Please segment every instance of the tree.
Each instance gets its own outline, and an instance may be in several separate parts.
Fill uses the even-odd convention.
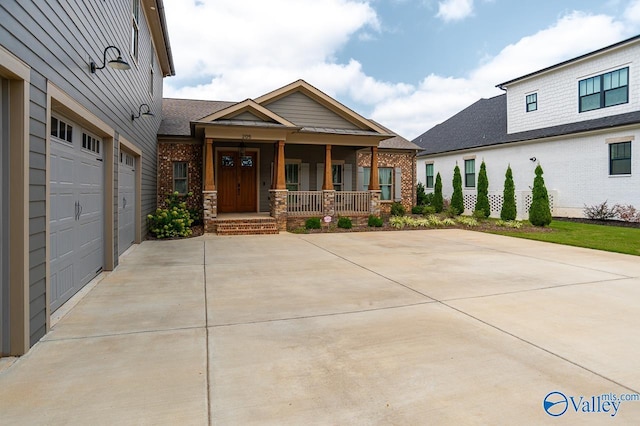
[[[486,172],[486,167],[484,161],[482,161],[478,177],[477,194],[477,199],[475,207],[475,211],[479,211],[483,212],[484,216],[489,217],[491,212],[490,207],[488,196],[488,180]]]
[[[442,184],[441,177],[439,171],[436,176],[436,180],[434,190],[434,195],[432,205],[435,209],[436,213],[439,213],[443,211],[443,207]]]
[[[529,221],[536,226],[543,226],[551,224],[552,218],[549,204],[548,193],[544,183],[543,174],[543,170],[539,164],[538,165],[535,170],[536,177],[534,179],[532,203],[529,210]]]
[[[455,214],[458,215],[462,214],[464,211],[464,205],[462,189],[462,180],[460,170],[457,164],[454,169],[453,184],[453,192],[451,200],[451,207]]]
[[[418,182],[416,189],[416,205],[419,206],[425,206],[427,203],[427,195],[425,191],[425,188],[422,182]]]
[[[511,169],[509,164],[505,176],[504,190],[503,193],[503,203],[500,215],[501,219],[505,221],[515,220],[517,216],[517,210],[515,200],[515,188]]]

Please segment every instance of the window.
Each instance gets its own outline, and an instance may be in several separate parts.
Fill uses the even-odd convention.
[[[579,112],[583,112],[621,104],[628,103],[628,76],[629,68],[624,68],[619,70],[614,71],[579,81]]]
[[[99,154],[100,152],[100,140],[96,138],[85,133],[83,133],[82,138],[82,148],[95,153]]]
[[[67,142],[72,143],[72,136],[73,130],[72,126],[61,120],[54,117],[51,117],[51,136],[58,138],[63,141]]]
[[[530,112],[538,110],[537,109],[537,93],[533,93],[526,96],[526,112]]]
[[[341,164],[333,164],[332,167],[332,178],[333,182],[334,190],[338,191],[342,191],[343,189],[343,165]]]
[[[174,192],[178,192],[180,194],[186,194],[188,191],[188,169],[187,162],[173,162],[173,188]]]
[[[465,160],[465,187],[470,188],[476,187],[475,186],[475,162],[474,158],[469,160]]]
[[[388,201],[392,200],[393,186],[393,168],[378,167],[379,179],[379,183],[381,191],[381,201]],[[368,191],[371,171],[370,167],[363,167],[363,190]]]
[[[154,68],[155,64],[155,54],[152,48],[151,52],[150,71],[149,92],[152,98],[154,94],[154,76],[155,72]]]
[[[428,188],[434,188],[434,165],[432,164],[426,164],[426,182],[425,187]]]
[[[610,160],[609,175],[622,175],[631,174],[631,142],[624,142],[620,143],[613,143],[609,145],[609,156]]]
[[[140,4],[140,0],[132,0],[132,25],[131,48],[131,53],[133,57],[136,61],[138,60],[139,44],[139,28]]]
[[[287,190],[292,191],[298,191],[300,186],[300,182],[299,164],[297,163],[285,163],[285,178],[286,186]]]

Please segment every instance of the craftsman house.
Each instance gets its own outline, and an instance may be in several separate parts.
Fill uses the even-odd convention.
[[[378,124],[359,115],[306,82],[299,80],[255,99],[248,99],[239,103],[177,99],[164,99],[163,118],[158,137],[158,205],[162,206],[167,193],[174,192],[195,194],[189,201],[191,208],[203,207],[206,231],[221,233],[228,224],[224,219],[237,220],[237,213],[252,213],[244,216],[244,222],[253,220],[257,228],[250,230],[251,224],[234,225],[233,233],[252,232],[275,232],[299,226],[309,217],[321,217],[334,221],[340,216],[348,216],[357,220],[366,220],[370,214],[382,215],[394,201],[402,202],[408,209],[415,201],[415,155],[419,147]]]
[[[582,217],[584,205],[591,206],[608,200],[609,205],[620,204],[640,206],[640,156],[634,146],[640,138],[640,69],[640,35],[604,48],[498,85],[507,93],[488,99],[482,99],[416,138],[414,142],[423,148],[418,157],[418,178],[431,191],[438,171],[442,177],[444,197],[450,198],[453,191],[452,182],[454,166],[458,164],[462,172],[465,209],[469,214],[475,206],[477,175],[481,161],[485,160],[489,182],[489,196],[493,216],[499,216],[502,204],[502,194],[505,172],[509,164],[513,171],[519,217],[527,217],[535,168],[538,163],[542,166],[553,214],[557,216]]]
[[[157,132],[161,119],[163,77],[173,75],[174,71],[162,0],[132,0],[43,2],[2,0],[0,7],[0,356],[23,354],[50,330],[52,314],[96,276],[115,267],[121,254],[146,234],[145,216],[155,209],[156,196]]]

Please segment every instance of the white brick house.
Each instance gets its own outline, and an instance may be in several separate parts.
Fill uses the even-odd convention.
[[[417,158],[417,178],[431,191],[437,172],[442,176],[444,198],[451,198],[453,170],[457,162],[462,172],[465,207],[471,212],[475,200],[477,175],[482,161],[486,162],[493,216],[499,216],[506,167],[510,164],[514,175],[519,217],[526,218],[535,168],[539,162],[543,168],[546,186],[550,194],[553,216],[582,217],[584,205],[593,205],[608,200],[609,204],[630,204],[640,207],[640,156],[637,149],[640,136],[640,35],[610,46],[498,85],[507,93],[488,99],[482,99],[412,141],[424,149]]]

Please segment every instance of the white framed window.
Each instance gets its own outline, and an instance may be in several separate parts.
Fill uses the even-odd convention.
[[[300,162],[285,161],[285,175],[286,189],[290,191],[300,191]]]
[[[344,164],[332,164],[332,179],[335,192],[336,191],[342,191],[344,187]]]
[[[93,136],[83,132],[82,139],[82,148],[88,151],[93,152],[100,155],[100,149],[101,141],[97,138]]]
[[[64,142],[73,143],[72,137],[73,135],[73,127],[61,119],[51,116],[51,136],[55,137]]]
[[[135,61],[138,62],[139,48],[139,44],[140,10],[140,0],[132,0],[132,20],[131,49],[131,54]]]
[[[174,192],[177,192],[182,195],[187,194],[188,190],[188,162],[173,162],[173,188]]]
[[[526,95],[526,112],[529,112],[536,111],[538,106],[537,97],[537,93],[531,93],[533,94]]]
[[[426,166],[426,179],[425,188],[429,189],[433,189],[434,187],[434,164],[432,163],[427,163]]]

